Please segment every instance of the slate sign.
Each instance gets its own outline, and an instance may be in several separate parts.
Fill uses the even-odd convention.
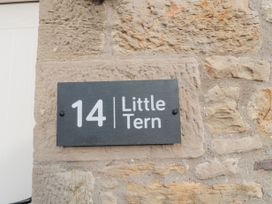
[[[178,85],[177,80],[143,80],[141,81],[122,81],[100,82],[76,82],[58,83],[57,104],[57,145],[70,147],[83,146],[131,145],[164,144],[172,144],[181,142]]]

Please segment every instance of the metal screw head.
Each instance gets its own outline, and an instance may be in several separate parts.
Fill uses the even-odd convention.
[[[65,112],[64,111],[60,111],[59,114],[60,117],[64,117],[65,116]]]
[[[173,115],[177,115],[178,113],[178,109],[176,108],[177,109],[173,109],[172,112]]]

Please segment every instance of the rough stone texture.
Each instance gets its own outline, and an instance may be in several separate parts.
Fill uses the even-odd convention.
[[[210,53],[242,53],[253,50],[259,47],[260,41],[260,29],[257,14],[248,9],[248,0],[241,1],[233,0],[177,0],[173,1],[169,0],[156,1],[150,0],[132,0],[123,0],[114,2],[115,23],[113,27],[114,34],[113,38],[115,45],[115,50],[125,53],[152,52],[187,53]]]
[[[176,173],[182,175],[186,173],[189,167],[185,165],[180,163],[173,163],[159,164],[147,162],[144,163],[140,163],[124,164],[123,163],[115,165],[108,166],[104,168],[98,170],[98,172],[108,175],[115,178],[121,177],[124,178],[135,176],[141,176],[145,174],[151,174],[149,173],[155,174],[159,176],[164,176],[168,175],[172,173]]]
[[[101,196],[101,204],[117,204],[117,199],[113,194],[112,192],[104,192],[106,193],[102,193]]]
[[[175,183],[168,185],[162,185],[159,183],[151,183],[147,185],[138,185],[131,182],[128,186],[128,204],[161,204],[168,203],[179,204],[177,203],[186,204],[190,204],[194,203],[201,204],[214,204],[218,203],[227,204],[239,204],[246,203],[252,198],[262,198],[262,190],[259,184],[228,184],[210,185],[212,186],[196,183]]]
[[[263,11],[265,20],[268,22],[272,23],[272,1],[270,0],[262,0],[262,6],[261,6]]]
[[[200,179],[207,179],[217,177],[217,176],[228,175],[236,174],[238,171],[238,159],[230,158],[223,161],[222,162],[217,159],[214,159],[214,160],[202,163],[196,166],[196,176]]]
[[[35,144],[34,157],[35,161],[53,160],[62,161],[74,161],[89,160],[112,159],[137,158],[183,158],[185,157],[189,158],[198,157],[204,153],[203,141],[204,129],[199,104],[200,79],[197,62],[191,58],[178,58],[160,59],[156,58],[127,60],[123,59],[121,61],[115,58],[107,60],[86,62],[60,63],[49,62],[38,65],[37,73],[35,117],[37,124],[35,128],[34,146]],[[180,93],[181,122],[182,130],[182,144],[170,145],[159,145],[120,147],[103,147],[81,148],[64,148],[56,146],[56,90],[57,82],[70,81],[130,80],[145,79],[169,79],[171,78],[177,78],[179,83]]]
[[[243,11],[247,13],[248,11],[249,13],[249,0],[231,0],[230,2],[232,6],[232,7],[234,10]]]
[[[204,66],[207,72],[211,77],[219,79],[230,78],[241,78],[250,80],[263,81],[269,81],[270,73],[270,63],[267,61],[257,59],[253,59],[249,57],[241,57],[237,58],[233,56],[212,56],[205,59],[205,63]]]
[[[36,204],[46,203],[47,204],[65,204],[93,204],[93,194],[95,178],[91,172],[82,170],[69,170],[56,166],[52,165],[51,167],[40,166],[40,167],[36,165],[33,171],[33,175],[35,175],[33,178],[33,203]]]
[[[272,133],[272,87],[267,87],[269,88],[264,88],[257,91],[253,95],[248,105],[248,109],[249,115],[256,123],[258,130],[260,134],[270,135],[271,137]]]
[[[79,162],[59,163],[51,163],[36,165],[33,172],[33,189],[33,203],[38,204],[42,203],[46,204],[53,203],[64,204],[68,203],[73,204],[93,204],[140,203],[146,204],[175,203],[219,203],[219,201],[226,204],[233,203],[245,203],[252,199],[259,200],[262,196],[262,190],[261,186],[255,183],[243,183],[239,184],[227,183],[223,183],[212,185],[208,185],[197,183],[190,183],[180,180],[176,180],[170,183],[160,182],[161,179],[167,177],[167,174],[177,176],[177,172],[179,173],[180,166],[184,166],[179,162],[167,161],[162,164],[161,160],[149,161],[136,160],[136,161],[126,160],[121,161],[101,161],[78,163]],[[113,179],[117,180],[111,186],[104,183]],[[187,173],[182,170],[180,176],[183,176]],[[130,170],[126,171],[127,166]],[[115,173],[111,174],[112,169]]]
[[[254,170],[258,170],[262,169],[266,171],[272,171],[272,159],[268,159],[266,160],[255,162],[254,166]]]
[[[75,59],[85,56],[101,54],[103,48],[105,37],[104,35],[106,18],[105,13],[105,8],[102,6],[96,6],[89,0],[74,1],[58,0],[40,0],[40,18],[39,39],[38,60],[65,60],[74,58]]]
[[[256,137],[249,137],[239,138],[231,139],[233,138],[221,139],[214,139],[212,142],[212,146],[216,153],[221,154],[238,153],[248,151],[257,150],[255,149],[260,149],[262,146],[261,139],[260,141],[259,137],[255,136]]]
[[[207,112],[206,122],[210,132],[214,134],[222,134],[229,133],[244,132],[248,130],[248,126],[243,120],[239,112],[238,107],[239,93],[240,89],[237,87],[222,87],[216,86],[209,90],[205,97],[206,105],[207,103],[206,114]]]
[[[164,179],[170,176],[184,176],[188,171],[188,166],[182,162],[168,159],[163,162],[159,160],[117,160],[119,161],[110,160],[83,162],[63,162],[59,163],[53,162],[48,163],[44,162],[38,165],[35,165],[33,173],[33,195],[35,204],[44,203],[74,203],[72,204],[82,203],[86,204],[93,203],[109,204],[124,203],[122,196],[118,195],[121,191],[125,197],[126,187],[128,182],[143,183],[149,182],[155,180]],[[76,200],[78,195],[82,196],[82,200]],[[76,196],[72,200],[71,196]],[[57,189],[53,192],[56,187]]]

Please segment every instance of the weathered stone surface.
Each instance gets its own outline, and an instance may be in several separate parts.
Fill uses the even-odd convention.
[[[256,122],[257,128],[260,134],[271,135],[272,133],[272,88],[268,86],[268,88],[261,89],[259,90],[252,96],[250,101],[248,105],[248,112],[250,117]]]
[[[136,176],[142,176],[145,174],[155,174],[161,176],[165,176],[171,173],[176,173],[182,175],[186,173],[189,167],[185,165],[180,163],[169,163],[165,162],[164,164],[159,165],[154,163],[146,162],[140,162],[142,163],[123,164],[111,165],[102,169],[98,170],[105,175],[109,175],[112,177],[117,178],[119,177],[124,178]]]
[[[48,204],[51,203],[56,203],[60,204],[64,203],[71,204],[93,204],[93,195],[95,179],[92,173],[88,171],[80,170],[70,170],[64,169],[60,167],[52,165],[51,167],[39,166],[36,165],[33,171],[33,203],[37,204],[44,203]]]
[[[239,112],[238,107],[239,93],[240,89],[237,87],[227,87],[223,88],[216,86],[209,90],[205,98],[205,101],[207,105],[206,112],[207,113],[206,122],[210,132],[214,134],[220,134],[240,132],[244,132],[248,130],[248,126],[243,120]]]
[[[212,77],[220,79],[223,78],[241,78],[250,80],[263,81],[268,81],[270,76],[270,63],[267,61],[255,59],[248,57],[241,57],[237,58],[232,56],[212,56],[205,59],[205,61],[204,66],[208,74]]]
[[[106,193],[101,193],[101,204],[117,204],[117,199],[113,194],[112,192],[104,192]]]
[[[262,147],[262,144],[259,138],[260,137],[254,136],[256,137],[252,137],[236,138],[234,139],[230,138],[224,139],[214,139],[212,142],[212,146],[216,153],[220,154],[237,153],[241,152],[250,151],[254,150],[259,149]]]
[[[102,182],[100,182],[103,188],[106,189],[111,190],[117,187],[119,184],[116,178],[112,177],[110,177],[106,179],[101,178]]]
[[[81,57],[100,54],[102,51],[104,43],[105,24],[106,20],[105,10],[104,6],[96,6],[89,0],[76,1],[54,0],[42,0],[40,4],[40,18],[39,39],[38,60],[57,60],[76,59]]]
[[[266,160],[255,162],[254,166],[254,170],[258,170],[262,169],[266,171],[272,171],[272,159],[268,159]]]
[[[262,2],[261,6],[263,11],[264,17],[266,21],[272,23],[272,1],[270,0],[262,0]]]
[[[190,204],[194,203],[213,204],[219,203],[226,204],[238,204],[247,203],[252,198],[262,198],[262,189],[260,185],[254,183],[250,184],[227,184],[207,185],[196,183],[175,183],[167,185],[163,185],[159,183],[151,183],[147,185],[141,185],[133,183],[129,183],[128,188],[128,204],[162,204],[166,203],[181,204]]]
[[[260,45],[260,32],[259,21],[256,13],[248,9],[248,1],[226,0],[215,1],[213,0],[177,0],[173,1],[169,0],[156,1],[150,0],[132,0],[124,0],[114,2],[115,22],[113,29],[114,33],[113,38],[115,45],[115,50],[124,53],[151,52],[187,53],[243,53],[251,50],[255,50]]]
[[[233,9],[236,10],[240,11],[249,12],[249,0],[231,0],[231,2],[230,2],[232,6]]]
[[[196,176],[200,179],[207,179],[217,177],[217,176],[228,175],[236,174],[238,170],[238,159],[230,158],[223,161],[222,162],[217,159],[214,159],[214,160],[202,163],[196,166]]]
[[[70,161],[112,159],[141,158],[171,158],[198,157],[204,153],[203,140],[204,130],[199,102],[200,79],[198,67],[198,63],[192,58],[163,58],[135,59],[129,60],[114,58],[106,60],[100,60],[73,62],[63,62],[59,63],[49,62],[39,64],[37,69],[36,100],[35,117],[37,124],[35,128],[34,147],[34,157],[35,161],[53,160]],[[147,79],[169,79],[172,78],[177,78],[179,83],[180,93],[180,100],[182,135],[182,144],[170,145],[163,145],[109,147],[75,148],[64,148],[56,146],[56,92],[57,82],[72,81],[89,81]]]

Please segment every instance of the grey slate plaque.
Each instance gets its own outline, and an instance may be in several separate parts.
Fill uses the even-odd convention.
[[[83,146],[131,145],[168,144],[181,143],[178,84],[176,80],[143,80],[141,81],[122,81],[100,82],[72,82],[58,83],[57,108],[57,145],[70,147]]]

